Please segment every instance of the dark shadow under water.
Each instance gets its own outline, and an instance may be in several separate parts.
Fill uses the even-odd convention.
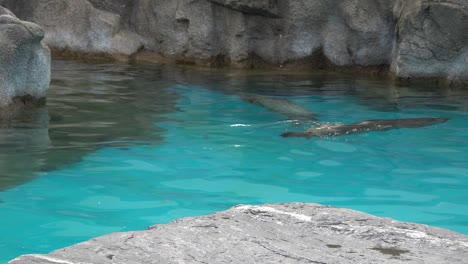
[[[103,64],[87,64],[65,61],[54,61],[52,67],[52,79],[46,106],[24,110],[1,120],[0,137],[0,190],[24,183],[36,177],[40,172],[54,170],[78,161],[86,154],[107,146],[125,146],[137,144],[158,145],[162,140],[163,129],[153,125],[164,118],[158,116],[175,110],[177,94],[164,89],[174,83],[167,78],[171,78],[171,73],[163,67],[157,68],[140,66]]]
[[[310,73],[298,74],[271,72],[251,72],[243,73],[209,69],[199,69],[162,65],[90,64],[67,61],[53,61],[52,70],[52,79],[46,106],[25,110],[0,121],[0,191],[29,181],[44,171],[54,170],[78,161],[85,155],[102,147],[113,146],[123,147],[138,144],[154,146],[163,143],[165,131],[157,126],[158,122],[165,121],[164,114],[177,111],[176,104],[179,97],[177,93],[168,88],[178,85],[197,86],[222,92],[228,94],[252,93],[272,96],[347,96],[356,98],[356,102],[377,111],[398,111],[409,108],[427,107],[447,110],[468,111],[468,91],[437,87],[433,85],[395,86],[391,82],[375,78],[333,73]]]

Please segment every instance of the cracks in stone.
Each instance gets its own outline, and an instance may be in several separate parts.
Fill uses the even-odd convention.
[[[367,222],[371,220],[370,218],[363,218],[361,219],[357,219],[354,221],[361,222]]]
[[[374,247],[369,249],[377,251],[385,255],[390,256],[390,258],[398,259],[402,254],[410,253],[410,251],[406,250],[399,249],[395,248],[394,248]]]
[[[211,0],[207,0],[214,4],[242,13],[246,15],[255,16],[263,16],[261,17],[276,19],[281,17],[277,14],[278,10],[278,0],[270,0],[262,1],[258,0],[257,2],[253,1],[233,1]],[[263,7],[262,3],[267,5]]]
[[[266,250],[271,252],[274,254],[279,255],[285,258],[293,259],[299,261],[304,261],[308,263],[319,264],[327,264],[327,263],[319,261],[317,261],[301,256],[295,254],[290,252],[288,252],[275,246],[272,246],[271,244],[260,241],[251,240],[250,242],[254,243],[260,246]]]
[[[209,264],[208,262],[202,261],[197,259],[197,258],[190,254],[187,254],[187,256],[188,256],[193,260],[198,263]]]
[[[135,234],[133,232],[131,235],[126,238],[125,237],[124,243],[126,243],[130,240],[134,238]]]
[[[468,12],[468,7],[466,7],[462,5],[452,2],[446,2],[444,1],[448,1],[446,0],[443,1],[445,2],[436,1],[427,1],[426,4],[431,5],[442,5],[451,7],[456,9],[460,9],[466,12]]]
[[[431,54],[431,58],[423,57],[418,54],[407,53],[412,57],[416,57],[422,60],[430,60],[435,59],[441,61],[449,61],[449,59],[441,57],[439,54],[430,47],[431,46],[444,50],[450,49],[441,45],[433,41],[430,41],[430,37],[429,37],[427,32],[413,24],[410,24],[411,29],[411,33],[418,37],[420,41],[408,41],[409,46],[410,44],[411,49],[418,53],[418,50],[426,50]],[[432,25],[437,24],[438,30],[441,35],[446,35],[440,30],[440,26],[430,17],[425,17],[422,23],[424,23],[424,20],[430,20]],[[452,49],[453,52],[459,52],[455,49]],[[451,41],[454,46],[456,44],[452,41]],[[424,46],[420,45],[424,43]],[[445,39],[449,40],[448,38]]]
[[[198,225],[190,226],[193,228],[217,228],[219,227],[215,224],[207,224],[205,225]]]
[[[178,0],[174,11],[174,18],[177,23],[176,27],[178,31],[182,32],[183,35],[184,33],[184,39],[186,40],[182,47],[183,49],[182,53],[183,61],[187,61],[186,56],[188,52],[189,48],[189,46],[188,46],[191,41],[191,37],[189,36],[190,20],[190,19],[184,16],[180,16],[178,15],[180,11],[182,3],[183,0]]]
[[[437,6],[446,6],[445,8],[457,9],[465,13],[467,9],[455,3],[447,3],[440,1],[429,1],[424,3],[426,8],[419,13],[415,21],[407,21],[406,30],[402,33],[399,29],[398,38],[399,54],[405,57],[406,63],[415,65],[423,63],[425,64],[444,68],[443,64],[451,63],[462,53],[463,47],[462,43],[463,39],[457,32],[444,29],[434,12],[433,8],[437,8]]]
[[[452,39],[446,34],[442,28],[442,27],[436,20],[432,19],[431,20],[431,21],[439,33],[439,35],[440,35],[444,36],[446,41],[449,41],[451,45],[448,46],[446,45],[443,46],[437,43],[433,42],[428,42],[430,43],[435,46],[436,46],[441,49],[445,49],[454,51],[455,52],[459,52],[459,49],[460,51],[462,47],[461,47]],[[451,49],[450,47],[455,47]],[[428,36],[425,33],[426,37]]]

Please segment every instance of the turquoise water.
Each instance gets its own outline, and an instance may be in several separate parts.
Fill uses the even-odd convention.
[[[468,98],[463,91],[441,90],[436,91],[414,87],[394,87],[382,81],[337,75],[302,75],[298,76],[264,75],[243,75],[156,66],[130,66],[90,65],[59,61],[54,64],[54,74],[47,109],[50,120],[47,129],[49,139],[24,152],[18,152],[24,145],[9,146],[1,144],[3,159],[7,159],[6,150],[35,158],[27,170],[9,167],[8,173],[9,185],[0,192],[0,263],[21,254],[46,252],[110,232],[144,229],[154,223],[165,223],[180,217],[201,215],[228,208],[239,203],[291,202],[295,201],[319,203],[361,210],[372,214],[448,228],[468,235]],[[449,122],[416,129],[404,129],[328,138],[282,138],[278,135],[285,131],[304,130],[312,123],[292,121],[281,115],[243,101],[235,94],[239,90],[283,97],[311,109],[322,120],[348,123],[370,119],[425,117],[450,117]],[[10,179],[22,178],[14,185]],[[15,132],[20,132],[24,129],[17,125]]]

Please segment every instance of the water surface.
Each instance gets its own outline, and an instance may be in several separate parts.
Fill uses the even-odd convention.
[[[396,86],[376,78],[331,74],[282,74],[278,73],[248,74],[153,65],[86,64],[54,60],[52,81],[47,107],[24,112],[6,122],[0,133],[0,230],[0,263],[21,254],[46,252],[110,232],[143,229],[155,223],[166,223],[179,217],[200,215],[226,209],[240,203],[290,202],[295,201],[320,203],[356,209],[377,215],[438,226],[468,234],[468,160],[468,98],[464,91],[425,86]],[[416,129],[404,129],[328,138],[282,138],[278,135],[285,131],[303,130],[314,124],[305,121],[297,122],[258,106],[240,100],[239,91],[286,98],[315,112],[320,120],[348,123],[371,119],[426,117],[449,117],[449,122]]]

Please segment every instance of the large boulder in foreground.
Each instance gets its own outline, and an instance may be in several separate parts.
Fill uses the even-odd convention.
[[[5,8],[0,7],[0,115],[4,114],[2,108],[8,107],[12,104],[17,104],[22,105],[29,101],[44,98],[45,99],[50,80],[50,50],[40,42],[45,35],[40,27],[33,23],[19,20],[15,15]]]
[[[232,263],[338,263],[343,264],[350,263],[465,263],[468,259],[468,237],[451,231],[417,224],[399,222],[391,219],[372,216],[358,211],[323,206],[316,204],[290,203],[292,204],[273,204],[258,206],[241,205],[212,215],[177,220],[169,224],[152,226],[146,231],[116,233],[96,238],[74,246],[58,250],[46,255],[25,255],[12,260],[9,264],[32,263],[41,264],[64,263]]]

